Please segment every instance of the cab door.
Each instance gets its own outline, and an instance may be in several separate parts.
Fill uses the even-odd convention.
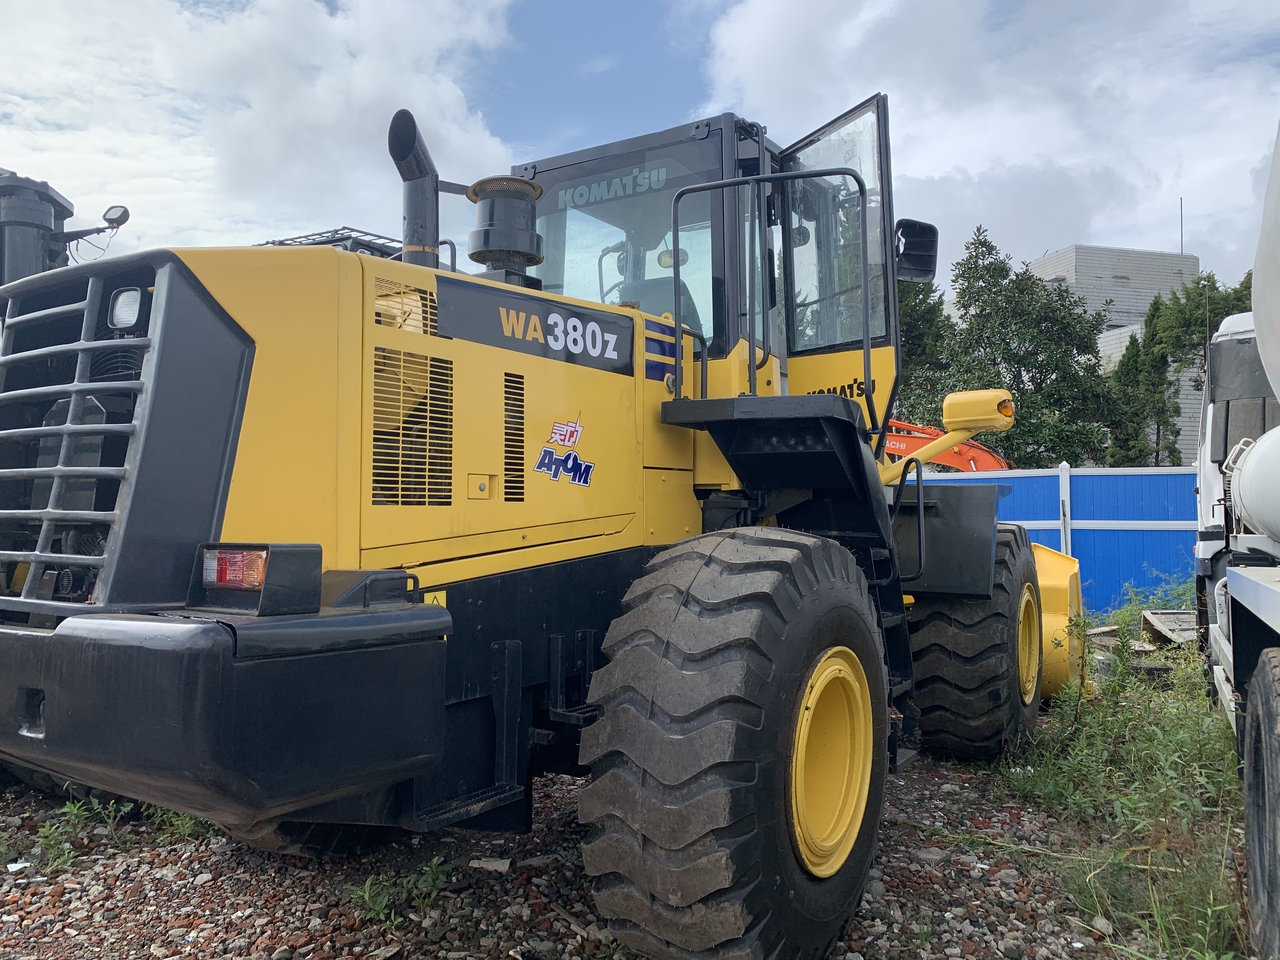
[[[785,149],[780,156],[783,171],[854,168],[866,185],[866,236],[861,236],[860,194],[853,178],[842,176],[794,180],[783,184],[782,242],[784,263],[785,316],[788,340],[788,392],[792,394],[835,393],[856,400],[867,414],[868,397],[874,401],[877,424],[884,421],[898,373],[897,307],[893,263],[893,218],[886,95],[877,94]],[[864,283],[868,293],[872,362],[871,384],[864,383]],[[862,247],[866,248],[867,277],[863,277]]]

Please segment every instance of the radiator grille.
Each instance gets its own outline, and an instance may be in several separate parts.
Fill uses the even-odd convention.
[[[525,391],[524,376],[507,372],[504,376],[504,474],[503,499],[507,502],[523,502],[525,491]]]
[[[127,454],[138,428],[136,413],[146,356],[153,345],[148,335],[150,294],[145,292],[137,323],[128,331],[112,330],[104,320],[112,291],[131,286],[150,292],[155,286],[155,269],[148,268],[117,276],[97,277],[52,285],[9,301],[0,344],[0,598],[15,598],[2,606],[19,610],[17,600],[86,604],[100,602],[94,587],[113,547],[120,516],[120,491],[130,472]]]
[[[377,346],[374,350],[373,437],[372,466],[373,505],[448,506],[452,504],[453,462],[453,364],[448,360]]]
[[[384,279],[378,278],[375,282],[375,321],[379,324],[436,337],[438,320],[436,296],[433,292]]]

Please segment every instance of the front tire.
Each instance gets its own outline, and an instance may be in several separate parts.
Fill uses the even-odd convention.
[[[778,528],[742,528],[695,538],[659,554],[627,593],[624,614],[611,625],[603,646],[611,662],[593,677],[589,700],[600,707],[600,718],[582,736],[581,762],[592,766],[592,782],[580,792],[579,814],[592,831],[583,848],[584,866],[596,879],[595,901],[615,937],[647,956],[662,958],[820,958],[843,931],[861,896],[875,849],[887,764],[887,684],[882,640],[865,580],[849,551],[828,540]]]
[[[1263,651],[1248,687],[1244,745],[1245,824],[1249,907],[1255,948],[1261,960],[1280,960],[1280,649],[1270,648]]]
[[[966,760],[991,760],[1019,744],[1033,732],[1038,717],[1043,666],[1041,604],[1033,550],[1024,527],[1002,523],[998,526],[992,595],[989,599],[921,598],[911,607],[910,625],[915,687],[914,703],[921,711],[920,727],[924,746],[933,752]]]

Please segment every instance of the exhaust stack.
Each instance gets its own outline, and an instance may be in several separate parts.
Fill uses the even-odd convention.
[[[403,182],[402,262],[435,268],[439,267],[439,200],[440,178],[414,118],[408,109],[400,109],[393,117],[388,132],[388,149]]]

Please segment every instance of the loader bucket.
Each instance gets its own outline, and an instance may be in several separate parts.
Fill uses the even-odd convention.
[[[1085,654],[1083,638],[1079,630],[1070,630],[1070,621],[1082,613],[1082,600],[1078,560],[1041,544],[1033,544],[1042,608],[1042,650],[1043,664],[1042,697],[1049,698],[1056,696],[1072,681],[1085,682]]]

